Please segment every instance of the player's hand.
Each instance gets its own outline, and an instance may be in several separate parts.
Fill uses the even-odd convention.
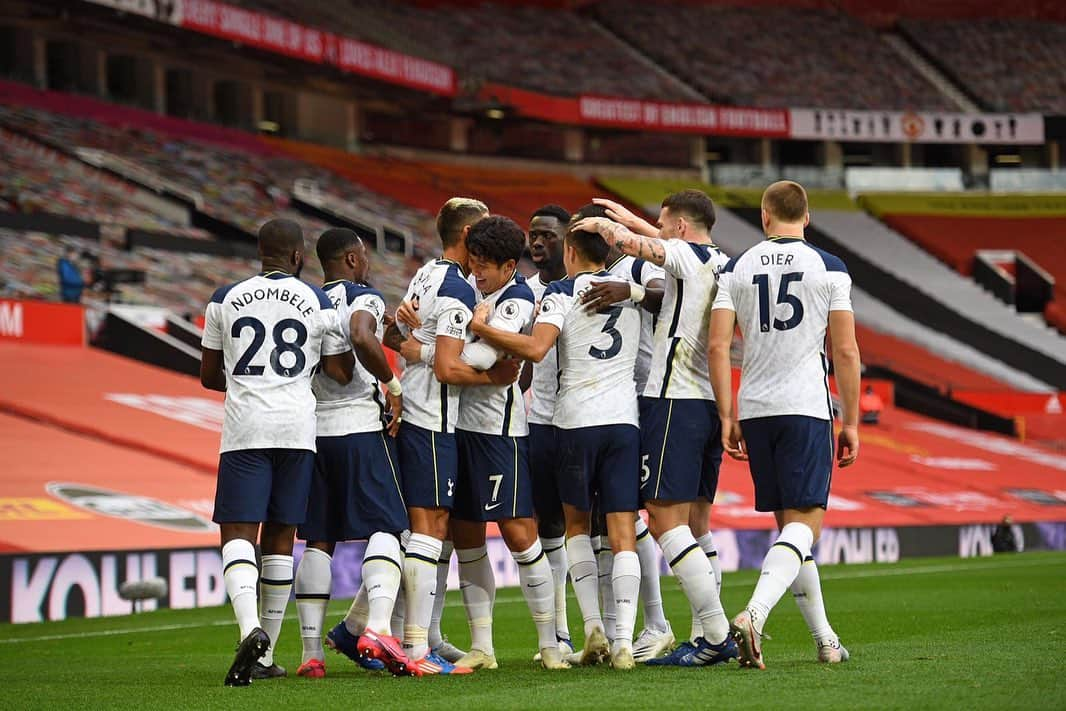
[[[600,234],[605,237],[609,234],[610,227],[618,224],[613,221],[603,217],[587,217],[578,221],[571,227],[571,231],[582,231]]]
[[[744,440],[740,424],[737,420],[730,418],[722,418],[722,442],[725,452],[734,459],[740,461],[748,461],[748,456],[746,444]]]
[[[587,310],[592,311],[604,312],[615,304],[629,299],[631,294],[629,283],[610,281],[612,282],[591,282],[591,287],[581,296],[581,301]]]
[[[386,428],[389,435],[395,437],[398,432],[402,418],[403,406],[403,398],[402,394],[396,395],[386,392],[385,396],[391,416]]]
[[[605,198],[594,198],[592,203],[606,208],[607,217],[634,232],[649,236],[658,236],[658,230],[644,219],[635,214],[619,203]]]
[[[496,385],[509,385],[516,382],[521,372],[523,361],[509,358],[505,358],[496,362],[493,367],[486,371],[492,383]]]
[[[483,301],[476,306],[473,314],[472,325],[482,326],[486,325],[494,306],[487,301]]]
[[[423,344],[413,337],[409,337],[400,344],[399,353],[407,363],[416,363],[421,361],[421,349]]]
[[[412,329],[418,329],[421,325],[421,321],[413,305],[409,301],[405,301],[396,309],[395,320],[407,326]]]
[[[859,451],[859,440],[857,426],[845,426],[841,430],[838,436],[837,449],[837,459],[839,467],[844,468],[854,464],[857,459]]]

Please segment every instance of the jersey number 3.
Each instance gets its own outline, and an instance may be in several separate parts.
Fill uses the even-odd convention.
[[[274,326],[272,336],[275,346],[270,353],[269,361],[272,370],[277,374],[284,377],[296,377],[302,372],[306,364],[306,356],[302,349],[308,336],[305,324],[297,319],[283,319]],[[234,375],[251,375],[256,376],[264,374],[264,366],[250,365],[265,341],[266,329],[262,321],[256,318],[247,316],[237,319],[232,325],[231,336],[237,339],[246,328],[251,328],[253,332],[253,339],[246,351],[239,358],[234,368]],[[282,358],[285,353],[292,353],[293,361],[291,365],[283,365]],[[295,339],[286,341],[285,334],[288,329],[295,331]]]
[[[774,317],[772,323],[774,329],[780,331],[786,331],[797,327],[802,321],[804,314],[803,304],[797,296],[789,293],[789,287],[792,283],[801,281],[803,277],[803,272],[782,273],[777,298],[777,305],[786,304],[792,306],[792,315],[784,321]],[[753,278],[753,283],[758,288],[759,304],[760,331],[764,333],[769,332],[771,324],[770,315],[770,276],[766,274],[756,274]]]
[[[611,339],[611,345],[605,350],[601,349],[595,346],[589,347],[589,353],[592,357],[603,360],[612,358],[620,352],[622,347],[622,336],[615,327],[622,313],[622,307],[618,306],[613,306],[606,312],[608,317],[601,332],[610,335]]]

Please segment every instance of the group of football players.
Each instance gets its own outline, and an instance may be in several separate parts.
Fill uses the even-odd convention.
[[[289,220],[271,220],[259,230],[261,274],[217,290],[206,310],[201,377],[204,386],[227,393],[214,518],[220,526],[225,585],[239,625],[240,644],[224,683],[235,686],[287,674],[272,657],[293,587],[304,649],[298,676],[325,677],[323,642],[361,665],[402,675],[461,674],[497,667],[492,630],[495,580],[486,545],[486,524],[494,521],[518,568],[519,582],[539,638],[536,659],[546,670],[608,662],[616,670],[648,665],[707,666],[738,659],[742,666],[762,668],[761,638],[769,611],[790,587],[825,663],[849,657],[827,619],[811,549],[820,534],[834,461],[848,467],[858,455],[859,358],[845,264],[803,240],[809,218],[806,193],[796,182],[778,182],[766,189],[761,206],[766,241],[731,259],[712,243],[715,207],[704,193],[690,189],[666,197],[655,226],[613,201],[598,199],[572,215],[557,205],[535,211],[526,230],[474,199],[452,198],[436,216],[443,253],[417,271],[395,316],[387,315],[382,295],[368,284],[368,251],[354,231],[330,228],[316,244],[326,281],[320,288],[298,280],[305,258],[301,228]],[[748,605],[730,621],[720,602],[721,573],[709,522],[723,451],[750,464],[757,510],[775,513],[779,532]],[[360,589],[345,617],[323,636],[336,542],[366,539]],[[458,650],[439,633],[448,569],[454,551],[471,635],[470,651]],[[692,607],[692,633],[679,645],[662,611],[658,546]],[[825,344],[830,330],[843,424],[835,446]],[[583,644],[575,648],[567,625],[566,582],[569,578],[583,618]],[[734,407],[730,347],[737,327],[745,341],[739,390]],[[403,375],[395,377],[383,348],[403,356]],[[517,269],[527,249],[536,271],[527,279]],[[293,538],[307,541],[294,576]],[[638,602],[643,605],[644,629],[634,638]]]

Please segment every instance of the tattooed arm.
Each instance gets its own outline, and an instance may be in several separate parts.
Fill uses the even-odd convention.
[[[623,225],[601,217],[589,217],[581,220],[571,227],[575,231],[584,231],[598,233],[608,244],[616,247],[625,254],[662,266],[666,260],[666,256],[661,239],[640,235],[631,231]]]

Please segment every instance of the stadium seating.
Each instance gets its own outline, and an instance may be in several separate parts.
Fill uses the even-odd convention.
[[[562,10],[488,3],[478,6],[427,8],[404,2],[381,3],[376,0],[315,0],[295,4],[281,0],[240,0],[240,5],[378,44],[456,67],[468,86],[490,81],[561,95],[596,94],[668,100],[691,100],[691,95],[673,77],[636,59],[625,45],[572,12]]]
[[[609,0],[594,4],[594,12],[606,25],[661,64],[716,101],[742,105],[776,107],[791,106],[866,109],[952,109],[949,102],[876,34],[875,30],[851,16],[837,11],[764,7],[727,7],[715,4],[643,2],[636,0]]]
[[[1052,113],[1066,113],[1066,81],[1062,69],[1066,62],[1066,24],[1028,19],[974,19],[952,21],[902,20],[902,30],[948,73],[989,109],[999,111],[1038,111]]]

